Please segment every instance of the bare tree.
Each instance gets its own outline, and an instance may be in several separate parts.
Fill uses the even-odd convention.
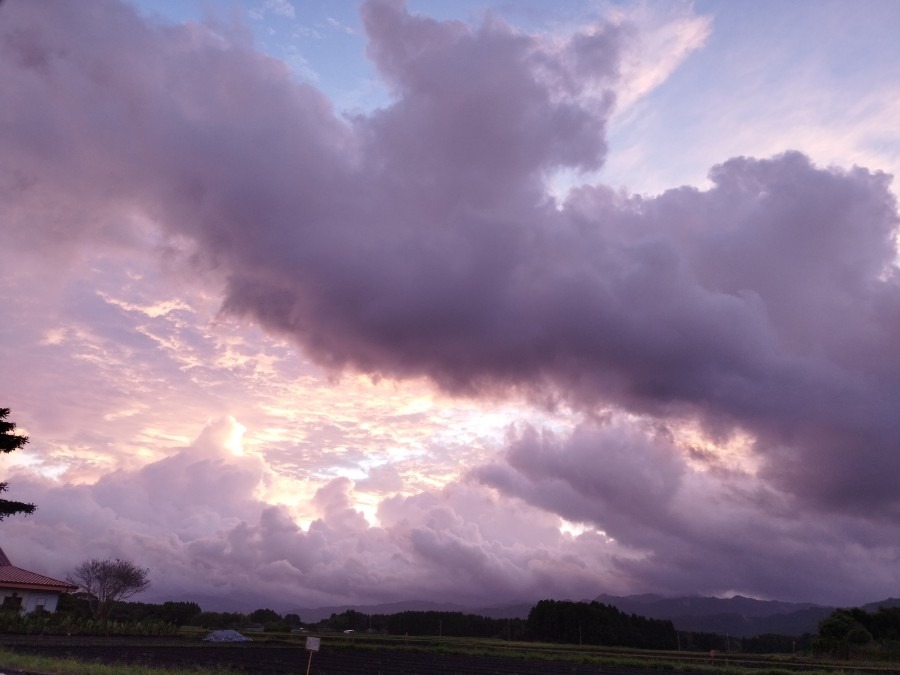
[[[89,603],[94,619],[104,621],[109,619],[115,604],[145,590],[149,586],[148,569],[140,567],[129,561],[124,561],[117,558],[104,560],[92,559],[84,562],[67,575],[67,580],[85,591],[88,595]]]

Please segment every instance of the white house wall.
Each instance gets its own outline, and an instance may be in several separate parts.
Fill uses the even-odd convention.
[[[39,606],[43,605],[44,611],[55,612],[57,607],[58,597],[58,593],[46,591],[43,592],[33,591],[28,594],[27,599],[23,600],[23,605],[25,613],[29,613],[35,611]]]
[[[6,597],[15,594],[22,598],[21,609],[24,613],[32,613],[38,606],[43,605],[45,611],[52,612],[56,611],[58,602],[59,593],[52,591],[38,591],[22,589],[16,589],[2,588],[0,591],[0,605]]]

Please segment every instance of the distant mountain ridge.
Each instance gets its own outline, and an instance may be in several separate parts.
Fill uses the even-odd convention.
[[[594,599],[604,604],[615,606],[621,611],[653,618],[671,620],[677,630],[726,634],[736,637],[751,637],[768,633],[797,636],[817,632],[819,622],[837,608],[810,603],[796,603],[773,600],[759,600],[738,595],[728,598],[693,596],[668,598],[653,594],[625,596],[614,596],[602,594]],[[900,606],[900,599],[888,599],[861,606],[868,612],[876,611],[879,606]]]
[[[602,603],[616,606],[623,611],[638,613],[642,610],[648,610],[657,613],[664,613],[668,616],[650,618],[670,618],[674,616],[705,616],[713,614],[734,613],[749,617],[765,617],[778,614],[785,614],[822,606],[811,603],[795,603],[773,600],[767,601],[736,595],[730,598],[723,598],[700,596],[684,596],[671,598],[649,594],[630,596],[615,596],[602,594],[594,599]]]
[[[796,603],[773,600],[759,600],[738,595],[731,598],[695,596],[667,597],[651,594],[620,596],[602,594],[593,599],[598,602],[615,607],[621,611],[650,618],[671,620],[677,630],[714,633],[736,637],[750,637],[770,633],[796,636],[817,631],[819,621],[829,615],[836,607],[805,603]],[[535,603],[519,603],[478,608],[450,603],[441,603],[426,601],[410,601],[367,605],[342,605],[292,610],[305,622],[316,622],[351,609],[366,614],[392,614],[408,611],[444,611],[478,615],[496,619],[511,618],[526,618]],[[889,598],[861,606],[865,611],[874,612],[879,606],[890,607],[900,606],[900,599]]]
[[[880,607],[891,608],[900,607],[900,598],[888,598],[882,601],[867,604],[862,606],[862,609],[868,612],[875,612]]]

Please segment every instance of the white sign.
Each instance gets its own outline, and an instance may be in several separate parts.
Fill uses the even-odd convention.
[[[306,640],[305,648],[310,651],[318,652],[320,647],[320,637],[315,637],[309,636]]]

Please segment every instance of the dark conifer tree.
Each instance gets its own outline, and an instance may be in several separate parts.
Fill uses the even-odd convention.
[[[16,434],[15,432],[16,424],[6,420],[10,412],[10,408],[0,408],[0,452],[9,453],[21,448],[28,442],[28,437]],[[0,499],[0,521],[9,516],[21,513],[30,514],[35,511],[36,506],[32,504],[4,499]],[[8,482],[0,482],[0,493],[7,491]]]

